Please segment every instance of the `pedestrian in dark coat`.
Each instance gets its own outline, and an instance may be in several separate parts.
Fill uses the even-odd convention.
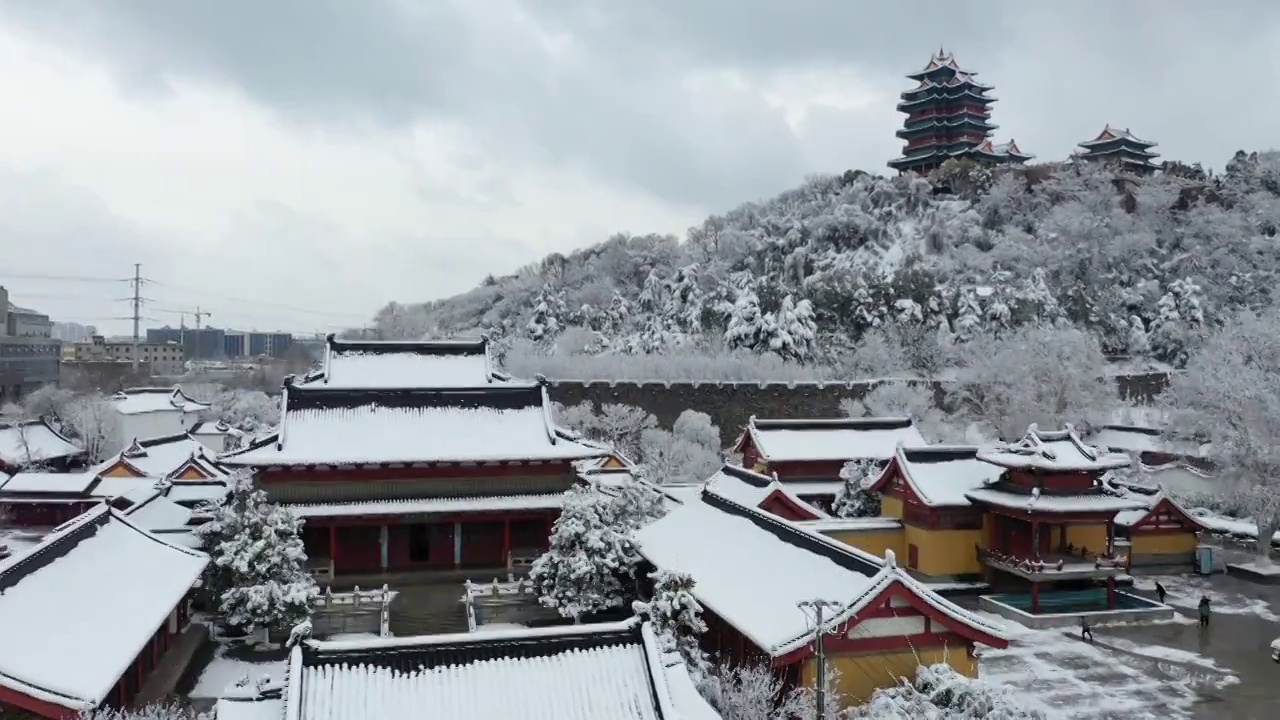
[[[1207,628],[1209,624],[1210,614],[1210,599],[1206,596],[1202,596],[1198,604],[1200,627],[1203,628]]]
[[[1167,592],[1163,585],[1157,581],[1155,584],[1155,590],[1157,594],[1159,602],[1164,605],[1165,603]]]
[[[1087,617],[1083,616],[1081,618],[1081,639],[1090,643],[1093,643],[1094,637]]]

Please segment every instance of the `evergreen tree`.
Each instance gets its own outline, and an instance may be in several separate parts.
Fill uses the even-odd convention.
[[[854,460],[845,463],[840,472],[840,476],[843,484],[834,501],[832,511],[835,516],[843,518],[874,517],[880,514],[880,497],[866,489],[880,475],[880,468],[874,460]]]
[[[530,339],[536,342],[552,341],[561,329],[560,321],[557,316],[557,306],[556,297],[548,290],[544,290],[536,301],[532,315],[526,326],[526,330]]]
[[[965,290],[958,296],[956,318],[954,322],[954,334],[957,342],[968,342],[978,336],[982,331],[982,321],[983,313],[975,292],[971,290]]]
[[[535,561],[530,572],[530,578],[540,588],[542,604],[555,609],[564,617],[580,622],[582,617],[625,605],[637,556],[628,527],[618,527],[618,517],[609,499],[594,485],[584,487],[576,486],[565,493],[563,508],[553,527],[548,551]]]
[[[211,557],[203,586],[230,626],[249,632],[264,627],[276,630],[287,630],[309,618],[312,601],[319,592],[305,566],[307,560],[301,537],[301,521],[289,511],[269,501],[265,492],[254,488],[251,475],[239,472],[231,478],[229,496],[214,509],[211,521],[195,529]]]
[[[1152,323],[1149,341],[1152,352],[1158,359],[1180,366],[1185,365],[1196,335],[1200,332],[1204,323],[1204,316],[1201,298],[1201,288],[1189,279],[1178,279],[1170,283],[1167,291],[1157,303],[1156,316]]]
[[[664,651],[680,653],[696,684],[700,684],[710,675],[711,665],[699,642],[699,636],[708,629],[701,617],[702,607],[692,593],[695,581],[687,574],[658,569],[649,575],[654,584],[652,598],[648,601],[638,601],[632,604],[636,614],[646,617],[652,624]]]
[[[1129,321],[1129,327],[1127,348],[1130,355],[1136,357],[1141,357],[1147,355],[1150,351],[1150,343],[1141,317],[1135,315],[1131,315]]]
[[[772,313],[766,315],[763,322],[763,333],[769,350],[784,358],[803,362],[811,356],[816,338],[816,327],[812,307],[808,300],[802,300],[797,303],[791,295],[786,295],[783,300],[776,314]]]
[[[688,335],[696,335],[701,333],[705,299],[698,285],[698,266],[695,262],[678,270],[671,284],[671,300],[669,305],[670,323],[682,333]]]

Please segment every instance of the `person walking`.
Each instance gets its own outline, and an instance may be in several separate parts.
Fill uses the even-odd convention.
[[[1090,643],[1094,643],[1094,637],[1087,617],[1083,616],[1081,618],[1081,639]]]
[[[1155,584],[1155,590],[1157,594],[1159,602],[1164,605],[1165,603],[1167,592],[1163,585],[1158,581]]]
[[[1207,628],[1209,624],[1210,612],[1210,600],[1206,594],[1200,600],[1198,605],[1200,626],[1202,628]]]

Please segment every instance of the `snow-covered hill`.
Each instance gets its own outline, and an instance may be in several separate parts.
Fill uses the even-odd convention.
[[[574,351],[652,353],[680,346],[738,347],[804,361],[847,350],[870,332],[897,333],[895,343],[935,334],[960,342],[1030,322],[1071,322],[1091,331],[1106,351],[1179,363],[1201,326],[1228,319],[1236,310],[1269,304],[1280,263],[1273,236],[1280,225],[1280,154],[1239,155],[1217,179],[1185,166],[1152,178],[1133,179],[1090,166],[1041,166],[997,172],[961,165],[945,169],[928,180],[912,176],[887,178],[856,172],[814,178],[768,201],[747,204],[708,219],[682,239],[660,235],[618,236],[566,256],[555,254],[510,276],[491,277],[470,293],[423,304],[390,304],[375,318],[376,331],[383,337],[437,336],[476,330]]]

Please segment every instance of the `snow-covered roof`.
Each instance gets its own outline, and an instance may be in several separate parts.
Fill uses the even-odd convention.
[[[171,484],[166,494],[167,498],[176,503],[194,506],[208,502],[215,502],[225,497],[229,491],[225,482],[214,482],[176,482]]]
[[[104,472],[120,463],[137,473],[158,478],[169,477],[179,473],[190,463],[197,465],[204,473],[213,477],[224,477],[229,474],[219,464],[215,456],[203,443],[186,433],[143,440],[133,440],[128,447],[95,467],[95,472]]]
[[[243,437],[246,433],[238,429],[234,428],[222,421],[213,422],[207,421],[200,421],[191,427],[187,434],[194,436],[222,436]]]
[[[563,494],[539,494],[473,497],[442,497],[418,499],[328,503],[291,504],[283,506],[300,518],[319,517],[397,515],[420,513],[442,513],[520,510],[559,510],[563,505]]]
[[[842,480],[788,480],[783,483],[790,492],[798,496],[836,496],[841,490],[844,484]]]
[[[1027,470],[1040,470],[1054,472],[1097,472],[1126,467],[1131,463],[1130,458],[1122,453],[1106,452],[1084,443],[1070,426],[1058,431],[1040,431],[1034,423],[1020,441],[992,449],[982,450],[977,454],[980,460],[1005,468]]]
[[[112,404],[119,413],[129,415],[162,412],[194,413],[209,408],[208,404],[198,402],[190,398],[178,387],[148,387],[144,388],[131,388],[120,391],[111,397]]]
[[[931,446],[922,448],[898,448],[894,458],[871,486],[872,490],[882,491],[894,476],[901,476],[916,496],[926,505],[934,507],[970,506],[966,493],[999,479],[1003,472],[1002,468],[979,459],[979,448],[972,446]]]
[[[667,682],[673,670],[664,663],[653,631],[633,618],[626,622],[415,637],[328,642],[305,641],[294,647],[290,658],[284,720],[348,720],[354,716],[394,720],[408,720],[425,716],[445,718],[500,718],[514,720],[709,720],[706,714],[684,715],[681,708],[697,707],[675,702]]]
[[[707,486],[711,488],[719,495],[745,507],[759,508],[764,500],[775,493],[780,493],[797,506],[818,518],[828,517],[827,513],[803,500],[786,484],[780,482],[774,478],[740,467],[728,464],[721,467],[707,482]]]
[[[10,494],[27,493],[52,494],[56,493],[81,494],[86,493],[99,479],[94,473],[88,472],[64,473],[22,472],[14,475],[0,486],[0,493]]]
[[[1203,531],[1208,529],[1204,524],[1171,496],[1162,490],[1154,495],[1143,497],[1134,495],[1132,499],[1145,503],[1141,509],[1128,510],[1117,513],[1114,519],[1116,526],[1131,527],[1142,521],[1154,512],[1167,510],[1173,514],[1182,516],[1196,528]]]
[[[85,455],[85,451],[41,420],[34,420],[15,423],[0,424],[0,465],[12,468],[20,468],[36,463]]]
[[[0,676],[0,686],[71,709],[84,709],[99,705],[199,577],[208,562],[207,555],[163,542],[104,504],[57,528],[36,546],[22,554],[0,562]]]
[[[798,526],[812,531],[824,533],[831,532],[848,531],[895,530],[903,528],[902,520],[891,517],[859,517],[849,518],[829,517],[812,520],[792,521]]]
[[[1139,139],[1127,128],[1122,129],[1113,127],[1107,124],[1104,128],[1094,139],[1079,143],[1080,147],[1089,148],[1116,142],[1126,142],[1133,145],[1143,147],[1149,147],[1156,146],[1155,142]]]
[[[141,498],[122,512],[134,524],[149,531],[174,530],[188,526],[193,513],[191,509],[181,506],[166,496],[166,488],[155,488],[149,497]]]
[[[753,417],[748,421],[747,434],[764,461],[771,462],[802,461],[831,461],[861,459],[886,460],[893,456],[897,445],[922,446],[927,444],[910,418],[874,418],[762,419]]]
[[[549,401],[543,387],[536,385],[503,384],[480,388],[382,390],[338,390],[316,386],[286,387],[283,417],[280,430],[274,435],[219,457],[224,464],[245,466],[435,462],[492,462],[526,460],[576,460],[603,455],[608,451],[578,442],[552,422]]]
[[[341,340],[330,334],[327,340],[325,355],[321,369],[308,375],[298,385],[350,389],[457,388],[482,386],[506,381],[507,377],[494,369],[489,353],[487,340],[371,341]]]
[[[797,604],[818,597],[842,604],[831,616],[836,623],[848,620],[896,582],[962,624],[1000,638],[1000,630],[987,621],[932,593],[891,563],[755,508],[745,507],[717,494],[712,486],[706,486],[699,498],[690,498],[665,516],[635,533],[640,554],[657,567],[688,574],[695,580],[693,594],[705,607],[750,639],[757,646],[775,658],[808,645],[815,635],[811,620]]]
[[[992,488],[982,488],[965,493],[970,501],[988,505],[1033,513],[1113,513],[1146,507],[1143,501],[1099,493],[1062,495],[1045,494],[1033,491],[1029,494],[1018,493]]]
[[[1096,446],[1119,452],[1138,453],[1148,452],[1199,458],[1208,457],[1210,445],[1167,438],[1160,428],[1116,424],[1103,426],[1089,440]]]

